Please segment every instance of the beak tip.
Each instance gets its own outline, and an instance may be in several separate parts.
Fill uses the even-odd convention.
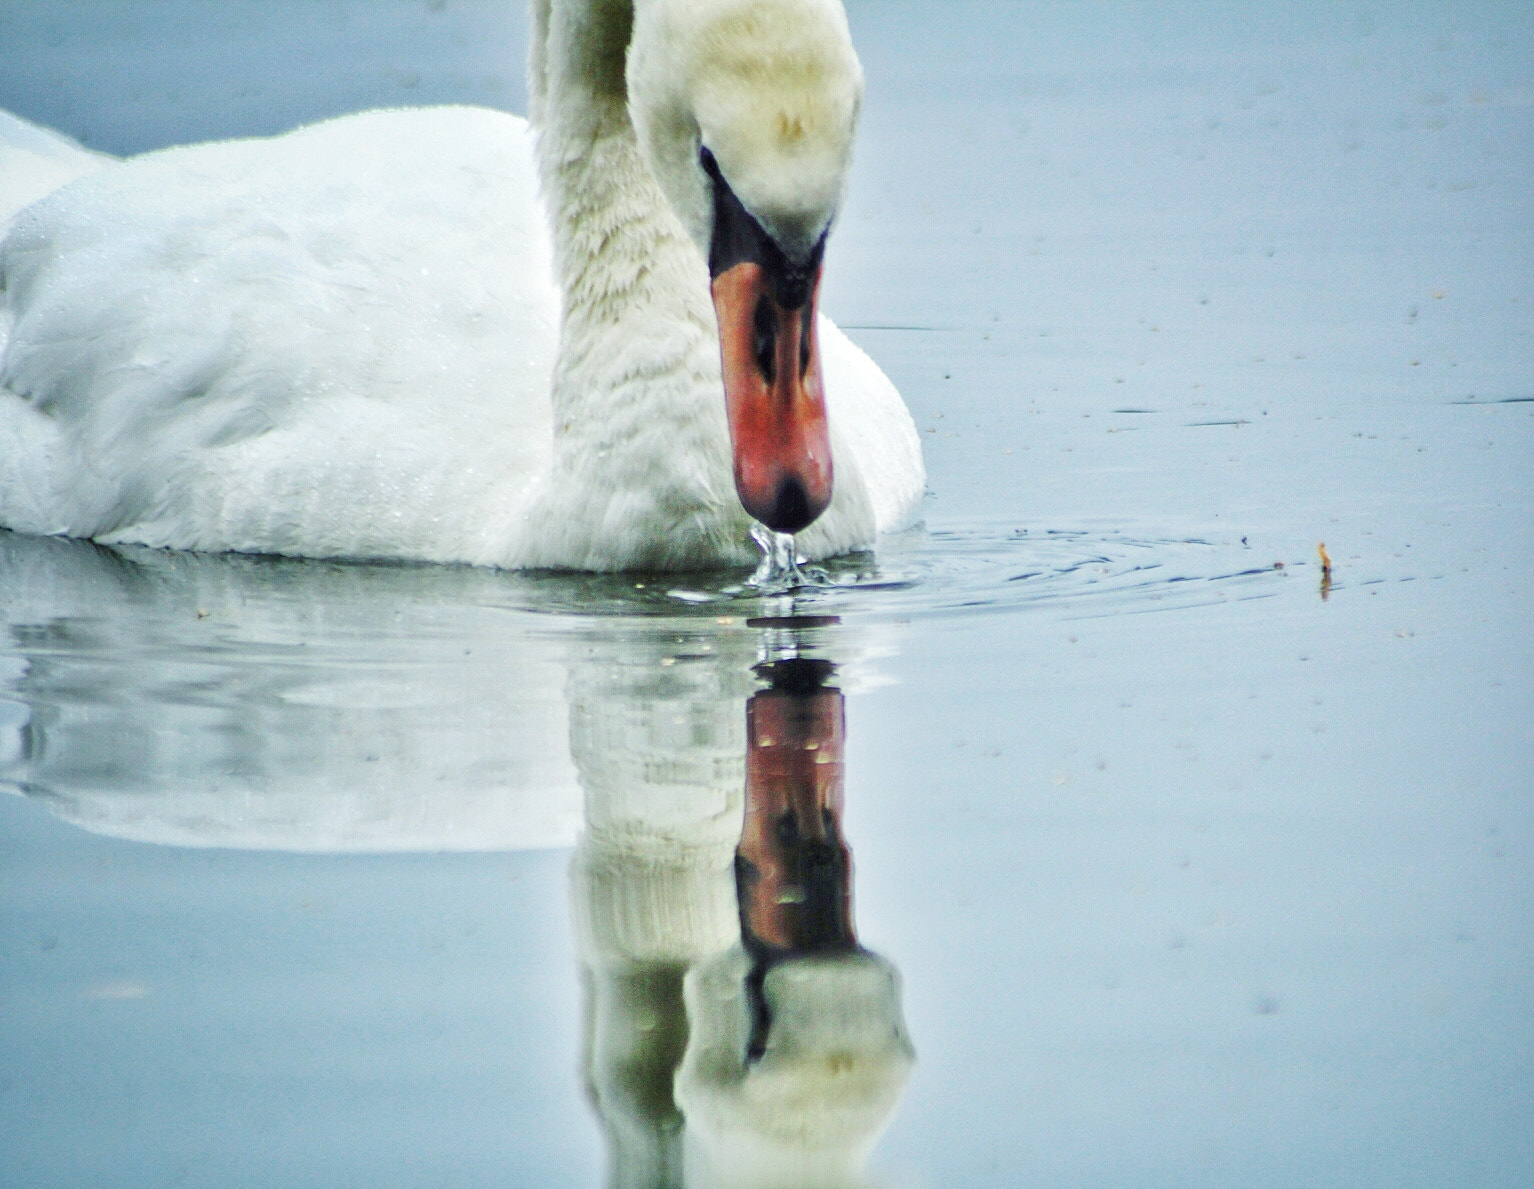
[[[795,534],[807,527],[823,513],[829,502],[829,493],[813,499],[798,477],[790,475],[781,480],[769,500],[743,500],[749,512],[770,529],[779,533]]]

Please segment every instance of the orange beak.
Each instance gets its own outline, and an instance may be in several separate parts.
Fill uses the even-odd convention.
[[[818,269],[803,305],[792,309],[780,305],[767,271],[756,261],[742,261],[715,275],[711,285],[718,326],[736,489],[746,512],[776,532],[795,533],[811,524],[827,507],[832,496],[833,474],[816,327]]]

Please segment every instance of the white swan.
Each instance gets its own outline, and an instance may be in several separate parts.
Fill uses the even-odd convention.
[[[533,0],[533,123],[464,107],[361,113],[271,139],[201,144],[108,163],[15,120],[0,124],[0,221],[15,212],[0,251],[0,524],[24,531],[197,550],[452,561],[510,567],[679,568],[751,561],[747,508],[799,540],[812,557],[854,549],[914,518],[924,482],[918,437],[898,394],[870,360],[813,310],[824,238],[842,195],[862,81],[839,0]]]

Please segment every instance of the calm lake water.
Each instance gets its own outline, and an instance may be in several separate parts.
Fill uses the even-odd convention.
[[[874,1184],[892,1186],[1528,1186],[1534,1177],[1534,8],[1510,5],[980,4],[850,4],[869,89],[854,187],[829,258],[825,307],[897,381],[924,432],[931,486],[924,527],[828,567],[827,586],[791,599],[742,594],[740,574],[603,578],[167,554],[1,534],[0,944],[0,1185],[21,1187]],[[119,154],[208,137],[266,133],[368,105],[467,101],[522,110],[523,13],[515,3],[40,3],[0,2],[0,106]],[[749,1043],[764,1054],[744,1072],[717,1058]]]

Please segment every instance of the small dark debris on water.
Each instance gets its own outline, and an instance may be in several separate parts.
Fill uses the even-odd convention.
[[[1281,1004],[1277,996],[1265,995],[1257,998],[1253,1003],[1253,1010],[1255,1014],[1269,1016],[1278,1014],[1281,1009]]]

